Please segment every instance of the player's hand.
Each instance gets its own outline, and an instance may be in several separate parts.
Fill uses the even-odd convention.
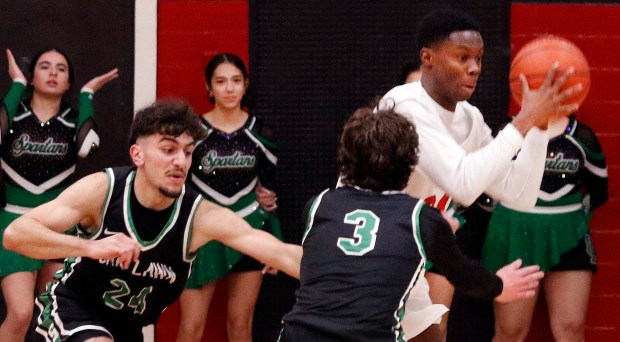
[[[521,268],[522,260],[518,259],[512,263],[505,266],[496,272],[496,275],[503,281],[503,289],[501,294],[494,299],[501,303],[505,303],[521,299],[530,298],[534,296],[539,285],[540,280],[544,277],[544,273],[540,271],[538,265],[534,265]]]
[[[563,104],[564,101],[575,93],[582,91],[583,87],[580,83],[565,90],[561,91],[562,86],[566,83],[567,79],[574,73],[574,68],[570,68],[562,74],[558,75],[558,66],[557,62],[549,71],[545,80],[539,88],[535,90],[530,89],[527,79],[524,74],[519,75],[521,83],[522,93],[522,98],[521,111],[516,115],[530,122],[534,125],[541,128],[546,128],[549,118],[556,116],[566,116],[575,112],[579,106],[578,104]]]
[[[267,274],[272,275],[274,276],[278,274],[279,270],[277,268],[267,265],[265,265],[261,272],[263,275]]]
[[[122,269],[128,269],[132,262],[138,261],[141,250],[140,244],[126,235],[121,233],[118,233],[100,240],[93,240],[87,256],[93,259],[112,259],[117,258]]]
[[[88,82],[83,86],[83,88],[87,88],[93,90],[91,91],[96,92],[109,82],[115,79],[119,76],[118,69],[116,68],[102,75],[95,77]]]
[[[18,66],[10,49],[7,49],[6,52],[8,63],[8,69],[9,75],[13,81],[20,80],[26,83],[26,79],[23,73],[19,67]]]
[[[255,190],[258,202],[266,211],[272,212],[277,209],[277,197],[276,193],[260,185],[258,185]]]
[[[454,212],[453,210],[450,212],[441,212],[441,213],[443,217],[448,223],[454,235],[458,229],[460,224],[458,220],[452,216]]]

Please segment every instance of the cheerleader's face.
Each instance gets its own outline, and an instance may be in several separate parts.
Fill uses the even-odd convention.
[[[64,56],[56,51],[52,50],[42,54],[36,62],[32,80],[32,84],[35,93],[42,95],[53,96],[62,96],[69,88],[69,66],[67,61]]]
[[[216,106],[224,109],[235,109],[241,107],[241,101],[245,93],[247,86],[247,79],[245,79],[243,73],[237,67],[230,63],[221,63],[215,70],[209,86],[210,96],[213,96]]]

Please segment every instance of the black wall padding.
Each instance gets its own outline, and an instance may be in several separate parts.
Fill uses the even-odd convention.
[[[483,71],[476,93],[471,102],[478,105],[492,127],[506,120],[509,99],[508,78],[510,51],[510,5],[509,1],[481,0],[476,1],[344,0],[333,1],[305,0],[284,0],[270,1],[250,1],[250,59],[251,89],[254,101],[252,111],[274,128],[280,144],[279,163],[278,212],[283,222],[284,235],[287,241],[299,243],[305,226],[302,220],[302,209],[308,199],[327,187],[334,186],[337,179],[336,156],[339,135],[345,120],[357,107],[367,104],[373,97],[382,95],[397,84],[401,67],[415,52],[415,29],[420,18],[431,10],[448,7],[464,10],[479,19],[485,44]],[[266,280],[258,305],[256,321],[254,325],[256,341],[273,341],[277,335],[279,321],[283,313],[289,310],[294,300],[289,294],[296,283],[283,278],[279,280]],[[272,311],[261,309],[262,305],[270,307]]]

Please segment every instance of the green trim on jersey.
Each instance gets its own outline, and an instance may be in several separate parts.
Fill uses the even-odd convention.
[[[605,157],[602,151],[595,152],[590,149],[584,144],[579,140],[575,139],[572,135],[566,135],[566,138],[574,144],[582,148],[585,154],[584,159],[604,160],[606,158]]]
[[[582,203],[583,197],[583,193],[577,192],[570,195],[563,196],[556,200],[552,201],[545,201],[539,198],[537,200],[535,207],[553,207],[564,206],[578,203]]]
[[[185,230],[184,243],[185,247],[184,260],[189,262],[194,260],[196,256],[196,253],[191,253],[190,250],[191,239],[193,228],[193,224],[198,210],[197,210],[199,206],[204,199],[204,197],[199,194],[193,204],[191,212],[190,217],[187,222],[187,225]]]
[[[249,133],[255,138],[260,141],[263,145],[269,149],[276,149],[278,148],[278,144],[277,143],[267,139],[262,136],[256,132],[253,131],[248,129]]]
[[[185,194],[185,187],[184,185],[180,196],[174,200],[172,213],[164,227],[154,239],[150,241],[142,240],[134,224],[131,211],[131,204],[130,198],[135,178],[136,171],[134,170],[129,173],[125,186],[123,197],[124,199],[124,203],[123,207],[125,222],[128,227],[128,232],[144,247],[151,247],[158,244],[166,233],[172,229],[178,218],[180,209],[180,205],[181,200]]]
[[[419,251],[426,262],[427,258],[425,251],[422,241],[420,227],[419,225],[420,221],[420,213],[425,204],[422,200],[418,200],[413,210],[412,217],[412,225],[415,230],[413,233],[418,246]]]
[[[401,323],[405,316],[406,311],[405,304],[408,300],[415,285],[420,278],[424,276],[424,273],[426,261],[426,256],[422,242],[419,223],[420,221],[420,213],[425,204],[422,200],[418,200],[412,212],[412,227],[414,230],[412,233],[418,247],[418,251],[422,257],[418,265],[409,285],[400,301],[397,309],[394,313],[394,316],[398,323],[394,330],[396,341],[401,342],[407,342],[406,337]]]
[[[323,196],[330,189],[326,189],[317,196],[313,202],[309,210],[308,219],[308,223],[307,221],[306,228],[301,242],[303,246],[303,244],[307,235],[311,229],[313,224],[315,214],[318,207],[321,201]]]
[[[112,168],[107,168],[103,170],[107,178],[107,186],[105,200],[104,204],[100,212],[101,221],[98,228],[94,232],[90,233],[87,232],[84,237],[87,239],[90,239],[99,235],[104,229],[103,224],[103,220],[108,209],[109,204],[111,199],[113,187],[115,180],[115,176]]]

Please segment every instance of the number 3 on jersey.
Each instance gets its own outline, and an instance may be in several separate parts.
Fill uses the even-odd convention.
[[[380,219],[371,211],[358,209],[346,214],[344,219],[344,223],[349,224],[355,224],[355,229],[352,238],[339,237],[337,241],[337,245],[346,255],[361,256],[374,249],[376,240],[376,235],[379,227]]]

